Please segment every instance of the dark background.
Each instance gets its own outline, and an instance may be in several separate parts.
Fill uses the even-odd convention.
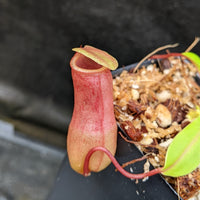
[[[2,117],[15,123],[16,127],[23,130],[23,122],[26,124],[24,131],[29,130],[28,125],[36,127],[35,125],[43,129],[44,127],[61,133],[66,133],[73,109],[73,89],[70,71],[69,62],[73,54],[71,50],[73,47],[88,44],[107,51],[115,57],[119,62],[119,66],[125,65],[137,62],[150,52],[160,46],[180,42],[180,46],[172,51],[182,52],[191,44],[196,36],[200,36],[200,4],[199,0],[171,0],[167,1],[155,0],[148,0],[144,1],[136,0],[85,0],[81,1],[67,0],[40,0],[42,1],[30,0],[21,1],[13,0],[0,0],[0,112]],[[197,45],[193,50],[199,55],[200,45]]]

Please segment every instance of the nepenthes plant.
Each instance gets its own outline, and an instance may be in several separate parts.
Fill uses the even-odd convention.
[[[187,115],[190,121],[183,129],[178,131],[173,138],[173,141],[169,145],[165,157],[164,165],[147,172],[139,174],[134,174],[124,170],[114,157],[116,149],[117,131],[116,122],[114,118],[113,98],[112,83],[110,69],[113,70],[117,68],[117,61],[112,56],[101,50],[86,45],[86,46],[74,49],[76,52],[71,62],[72,72],[75,94],[75,100],[73,116],[69,128],[67,139],[67,148],[69,160],[72,168],[79,173],[88,176],[92,171],[97,172],[102,170],[110,164],[110,160],[114,164],[118,171],[128,178],[135,179],[140,179],[160,173],[166,176],[177,177],[183,176],[190,173],[200,165],[200,117],[198,113],[198,106],[196,108],[187,108]],[[185,52],[183,53],[170,53],[162,55],[150,55],[151,59],[165,59],[171,57],[180,57],[186,59],[198,68],[199,58],[196,54],[189,52]],[[145,109],[140,112],[141,119],[145,111]],[[167,45],[167,48],[175,47],[177,45]],[[173,114],[171,121],[178,118]],[[160,127],[164,124],[157,121]],[[161,110],[157,109],[157,114],[162,112]],[[131,103],[132,107],[137,104]],[[175,103],[174,106],[181,106]],[[169,130],[165,127],[164,128],[167,132]],[[136,115],[133,115],[132,121],[133,120]],[[139,69],[136,67],[135,72]],[[144,97],[141,102],[145,101]],[[135,129],[137,133],[139,129]]]

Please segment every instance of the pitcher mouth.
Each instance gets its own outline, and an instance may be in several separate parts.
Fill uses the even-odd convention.
[[[72,68],[78,71],[88,73],[100,72],[106,70],[104,69],[108,69],[107,68],[101,65],[100,65],[91,59],[79,53],[75,53],[75,54],[71,60],[70,65]]]

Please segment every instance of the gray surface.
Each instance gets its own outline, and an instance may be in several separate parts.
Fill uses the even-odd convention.
[[[46,145],[31,141],[26,138],[22,138],[14,132],[12,125],[4,122],[0,121],[0,199],[3,200],[11,199],[16,200],[45,200],[51,190],[57,174],[59,168],[64,156],[64,151]]]

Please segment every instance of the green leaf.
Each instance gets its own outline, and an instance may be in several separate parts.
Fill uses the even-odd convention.
[[[195,65],[196,65],[199,70],[200,70],[200,57],[196,54],[192,52],[186,52],[182,53],[182,54],[187,57],[192,61],[193,61]]]
[[[165,162],[165,166],[162,169],[162,174],[169,176],[176,177],[185,175],[191,172],[195,169],[197,168],[200,163],[200,116],[197,118],[187,126],[180,132],[177,134],[173,141],[170,145],[167,151]]]

